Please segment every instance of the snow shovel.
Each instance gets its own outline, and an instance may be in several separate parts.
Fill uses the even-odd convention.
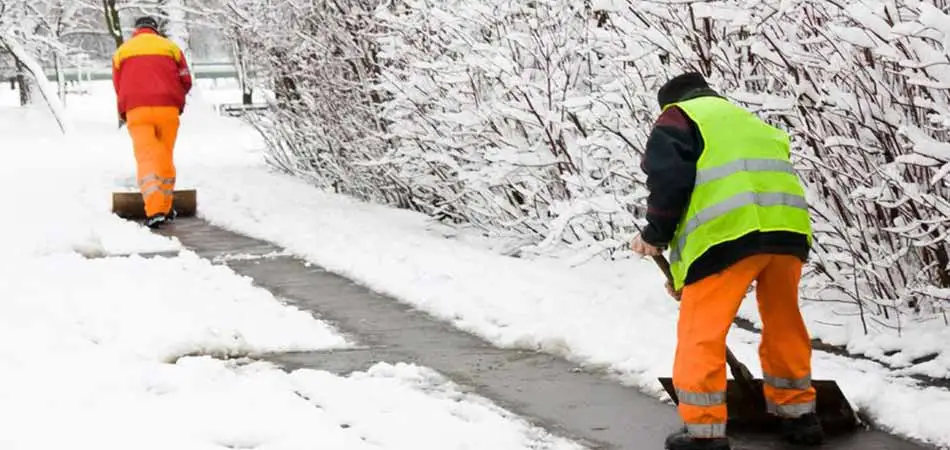
[[[112,212],[122,218],[128,220],[145,219],[145,210],[143,196],[138,192],[114,192],[112,202]],[[173,193],[173,207],[179,217],[191,217],[195,216],[197,207],[196,190],[175,190]]]
[[[731,430],[747,430],[778,431],[780,424],[778,417],[768,413],[761,379],[755,379],[747,367],[739,361],[727,346],[726,351],[726,360],[734,379],[727,381],[726,402],[728,406],[727,428]],[[846,433],[855,431],[857,427],[857,417],[851,406],[835,381],[831,380],[811,380],[812,385],[816,390],[816,410],[818,418],[827,434]],[[672,285],[672,276],[669,263],[664,256],[659,255],[652,258],[664,273],[668,282]],[[674,403],[679,404],[672,378],[658,378],[661,384]]]

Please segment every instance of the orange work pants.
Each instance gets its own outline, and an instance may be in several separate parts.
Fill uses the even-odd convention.
[[[127,127],[132,139],[137,166],[137,176],[139,188],[144,200],[146,216],[150,217],[160,213],[166,214],[171,212],[176,173],[173,156],[175,144],[180,123],[178,107],[139,107],[127,111]]]
[[[798,306],[798,288],[803,263],[795,256],[764,254],[745,258],[721,272],[684,287],[682,292],[673,380],[679,401],[678,409],[689,434],[698,438],[725,437],[727,417],[725,394],[727,382],[725,350],[727,333],[749,286],[755,280],[758,306],[763,324],[761,344],[759,348],[768,412],[783,417],[796,417],[815,410],[815,391],[811,384],[811,345],[808,333]]]

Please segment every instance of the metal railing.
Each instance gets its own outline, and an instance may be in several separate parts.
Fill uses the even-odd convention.
[[[198,79],[236,79],[238,75],[235,67],[231,62],[215,63],[206,63],[198,62],[190,65],[193,78]],[[62,69],[62,73],[66,82],[111,80],[112,76],[111,66],[102,67],[80,68],[73,66]],[[55,70],[47,67],[44,71],[49,82],[57,82],[57,75]],[[0,74],[0,80],[8,81],[16,75],[9,70],[3,70]],[[247,75],[254,77],[253,73]]]

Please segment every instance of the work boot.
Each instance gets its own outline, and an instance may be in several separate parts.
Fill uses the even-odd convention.
[[[782,435],[785,440],[793,444],[804,445],[820,445],[823,440],[823,431],[820,423],[815,413],[809,413],[797,418],[783,418],[781,422],[782,424]]]
[[[684,430],[668,435],[665,444],[665,450],[732,450],[728,438],[723,437],[719,438],[698,438],[691,436]]]
[[[149,228],[154,229],[159,227],[163,224],[167,222],[167,218],[165,214],[159,213],[147,218],[144,222],[144,225]]]
[[[177,218],[178,214],[176,209],[173,208],[172,207],[166,217],[166,221],[168,222],[172,222],[173,221]]]

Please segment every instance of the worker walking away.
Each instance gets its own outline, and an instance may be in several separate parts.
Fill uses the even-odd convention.
[[[804,190],[791,165],[789,136],[715,93],[700,74],[687,73],[669,80],[657,93],[662,111],[649,137],[641,167],[647,175],[648,200],[647,225],[631,246],[640,255],[653,256],[668,248],[673,281],[672,292],[681,297],[673,380],[679,401],[678,410],[686,428],[667,437],[666,450],[728,449],[725,352],[727,332],[750,285],[755,282],[758,305],[763,325],[760,353],[768,412],[781,417],[783,437],[796,444],[820,444],[824,435],[815,413],[815,391],[811,384],[811,341],[798,306],[798,284],[813,238]]]
[[[132,140],[137,167],[137,182],[145,204],[146,226],[155,228],[173,219],[175,215],[172,203],[176,177],[173,154],[186,97],[192,86],[192,80],[184,54],[176,44],[160,34],[157,20],[151,17],[141,17],[135,21],[135,30],[131,38],[117,49],[113,57],[113,79],[119,115],[126,123]]]

